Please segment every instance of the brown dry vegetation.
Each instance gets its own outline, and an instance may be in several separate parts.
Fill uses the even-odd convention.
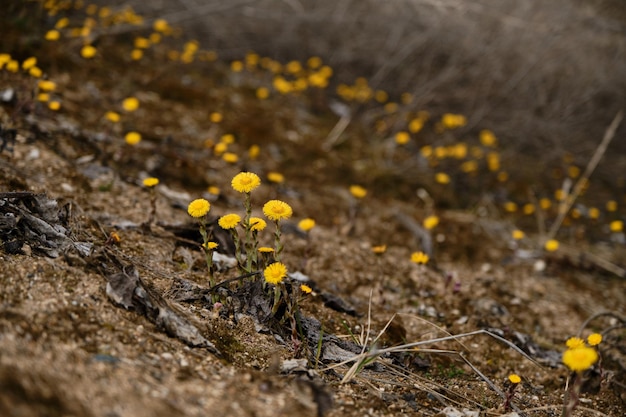
[[[88,257],[69,246],[57,257],[48,257],[35,238],[3,238],[0,279],[0,414],[11,416],[322,415],[451,415],[448,406],[501,416],[503,400],[493,388],[506,391],[506,377],[514,371],[524,378],[513,403],[526,416],[560,416],[568,373],[559,362],[565,339],[578,333],[606,332],[602,347],[604,380],[592,373],[577,415],[624,415],[626,372],[624,336],[625,276],[618,276],[626,258],[622,234],[607,233],[607,221],[624,217],[624,126],[620,126],[581,203],[583,207],[602,206],[609,197],[619,202],[618,212],[604,212],[600,221],[569,218],[557,236],[562,245],[555,254],[542,251],[537,219],[503,213],[500,202],[549,195],[563,183],[561,154],[567,150],[583,168],[611,120],[625,105],[626,44],[623,7],[617,2],[471,2],[436,1],[250,2],[157,2],[132,4],[139,13],[184,25],[184,34],[136,64],[128,59],[129,44],[141,29],[123,26],[97,33],[98,56],[89,62],[79,56],[82,39],[47,44],[40,39],[55,22],[37,4],[14,1],[1,21],[6,30],[0,49],[22,60],[33,54],[57,86],[63,109],[54,113],[32,99],[34,81],[25,74],[0,71],[0,91],[14,90],[18,98],[0,107],[1,127],[18,129],[17,142],[0,156],[0,192],[41,192],[58,202],[59,219],[72,241],[94,245]],[[294,220],[284,225],[284,263],[312,279],[317,294],[301,301],[302,316],[318,319],[325,334],[372,349],[488,329],[524,350],[535,362],[485,334],[421,347],[422,351],[382,357],[346,384],[340,382],[351,364],[329,369],[346,353],[330,342],[304,351],[253,315],[235,308],[220,316],[206,299],[182,301],[179,288],[207,287],[206,269],[186,207],[190,200],[203,195],[212,199],[212,217],[241,210],[242,197],[230,188],[231,177],[243,169],[259,173],[265,183],[251,195],[255,215],[267,199],[280,198],[294,207]],[[338,100],[331,86],[325,91],[256,99],[254,88],[272,85],[266,72],[232,73],[227,63],[251,50],[285,61],[319,55],[335,70],[334,85],[362,75],[394,97],[410,91],[417,100],[405,111],[454,112],[468,115],[468,126],[440,135],[430,126],[408,148],[395,148],[389,137],[404,124],[402,116],[388,118],[389,131],[377,132],[374,120],[385,117],[380,105],[348,103],[352,122],[330,149],[324,145],[338,118],[328,107]],[[133,265],[149,293],[194,326],[221,354],[174,335],[146,309],[127,310],[111,302],[104,289],[112,274]],[[468,177],[451,160],[432,165],[419,155],[419,147],[469,141],[484,127],[496,131],[510,182],[501,185],[487,169]],[[185,65],[164,59],[166,48],[192,38],[219,54],[218,62]],[[426,249],[410,228],[432,213],[441,219],[433,234],[432,260],[426,267],[410,263],[411,252]],[[233,132],[238,164],[225,163],[204,142]],[[130,95],[140,98],[141,107],[114,126],[101,116]],[[145,228],[151,200],[140,179],[156,176],[157,223]],[[314,217],[318,224],[306,238],[295,226],[297,219]],[[347,190],[354,182],[368,187],[368,196],[357,203]],[[11,204],[34,209],[15,195],[0,193],[3,211]],[[144,138],[135,148],[124,144],[124,132],[139,130]],[[271,170],[285,174],[285,184],[269,184],[264,177]],[[454,179],[447,187],[432,180],[435,171],[445,171]],[[520,242],[512,242],[510,232],[520,226],[529,236]],[[258,160],[247,159],[247,149],[257,143],[262,149]],[[323,296],[340,297],[344,310],[329,307]],[[217,128],[206,115],[220,111],[225,119]],[[282,369],[293,358],[304,359],[294,371]],[[374,256],[372,245],[388,244],[385,254]],[[206,195],[208,185],[221,187],[220,197]],[[112,231],[121,235],[120,244],[106,243]],[[614,315],[597,317],[581,330],[586,319],[606,311]],[[260,237],[265,245],[273,241],[269,233]],[[429,353],[429,347],[457,353]],[[548,228],[556,214],[547,212]]]

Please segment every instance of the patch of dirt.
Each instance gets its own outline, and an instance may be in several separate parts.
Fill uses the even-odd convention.
[[[485,415],[502,415],[508,374],[517,373],[524,379],[512,403],[526,415],[560,415],[568,373],[559,360],[566,339],[577,334],[585,320],[601,313],[582,330],[583,337],[593,331],[606,332],[601,346],[603,379],[591,374],[576,415],[623,415],[626,408],[624,277],[607,272],[607,264],[619,272],[626,258],[623,242],[581,237],[575,232],[594,223],[563,226],[559,251],[544,253],[533,233],[517,243],[509,236],[519,219],[494,210],[495,185],[486,171],[468,181],[468,189],[476,190],[472,206],[458,204],[463,198],[429,178],[417,179],[393,167],[424,164],[413,147],[385,156],[387,146],[371,141],[372,127],[356,122],[345,133],[346,139],[328,152],[322,144],[338,120],[316,92],[257,99],[252,83],[266,83],[267,74],[237,74],[218,61],[207,67],[165,61],[163,48],[136,64],[127,60],[128,38],[101,37],[96,61],[84,61],[71,39],[63,46],[47,45],[36,50],[63,98],[61,111],[54,112],[32,98],[35,82],[27,74],[0,71],[0,91],[14,90],[17,98],[3,103],[0,109],[2,128],[16,129],[15,141],[4,135],[7,147],[0,156],[0,228],[4,226],[0,278],[0,414],[8,416],[158,416],[181,415],[276,416],[446,415],[445,407],[480,411]],[[307,278],[314,292],[300,298],[301,324],[310,340],[291,338],[289,323],[261,319],[262,304],[247,307],[233,285],[223,287],[221,308],[212,301],[197,223],[186,212],[188,202],[202,196],[211,201],[211,219],[232,212],[243,214],[243,197],[229,186],[234,174],[248,170],[260,174],[264,183],[251,193],[253,214],[262,217],[262,203],[278,198],[293,206],[294,218],[283,223],[281,262]],[[343,384],[354,354],[467,333],[471,336],[426,343],[404,352],[383,354]],[[140,99],[141,107],[117,124],[105,122],[102,114],[130,95]],[[126,307],[112,301],[109,285],[114,275],[132,281]],[[240,157],[236,163],[225,162],[213,147],[226,132],[237,137],[229,149]],[[368,196],[357,201],[347,187],[358,183],[368,187]],[[311,216],[318,224],[307,234],[297,228],[297,220]],[[132,129],[144,137],[136,147],[124,143],[123,134]],[[424,266],[410,262],[412,252],[429,251],[430,261]],[[47,226],[30,217],[41,218],[61,235],[54,253]],[[420,221],[435,213],[441,224],[425,233]],[[275,184],[265,180],[271,170],[285,174],[285,183]],[[151,191],[141,184],[145,176],[159,177],[160,184]],[[236,268],[223,268],[217,281],[237,278]],[[262,245],[274,245],[270,227],[258,235]],[[233,255],[227,232],[219,245],[224,256]],[[216,110],[224,115],[223,123],[210,123],[207,115]],[[260,157],[249,157],[250,146],[261,145]],[[417,197],[418,188],[429,189],[430,198]],[[373,254],[372,246],[387,245],[385,253]],[[220,195],[207,193],[207,186],[218,186]],[[45,216],[36,207],[49,203]],[[157,216],[150,222],[153,198]],[[196,297],[184,299],[181,287]],[[19,40],[26,34],[8,31]],[[294,295],[298,281],[289,281]]]

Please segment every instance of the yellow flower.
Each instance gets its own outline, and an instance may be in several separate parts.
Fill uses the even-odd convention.
[[[275,251],[274,248],[268,247],[262,246],[264,247],[259,247],[258,250],[261,253],[273,253]]]
[[[451,180],[449,175],[447,174],[442,172],[438,172],[435,176],[435,181],[440,184],[449,184]]]
[[[614,212],[617,211],[618,205],[616,201],[614,200],[609,200],[606,204],[606,210],[610,212]]]
[[[48,103],[48,106],[50,110],[57,111],[61,108],[61,103],[58,101],[52,101]]]
[[[277,172],[269,172],[268,174],[267,172],[267,177],[268,181],[275,183],[283,183],[284,181],[285,180],[283,175]]]
[[[225,162],[233,164],[238,162],[239,158],[237,154],[230,152],[225,152],[222,156],[222,158]]]
[[[269,96],[269,89],[265,87],[258,87],[256,91],[256,97],[260,100],[264,100],[268,98]]]
[[[234,176],[231,182],[231,186],[237,191],[243,193],[249,193],[260,185],[261,181],[258,175],[254,173],[248,172],[242,172]]]
[[[152,177],[148,177],[143,180],[143,185],[146,187],[150,188],[155,186],[159,184],[159,182],[158,178]]]
[[[132,132],[128,132],[125,136],[125,139],[126,143],[130,145],[134,145],[138,144],[141,140],[142,139],[141,135],[137,132],[131,131]]]
[[[467,121],[466,117],[462,115],[446,113],[442,117],[441,122],[444,127],[449,129],[453,129],[464,126],[466,125]]]
[[[263,207],[263,212],[265,216],[274,221],[278,221],[282,219],[287,219],[291,217],[293,212],[291,207],[286,203],[282,201],[278,200],[269,200]]]
[[[387,246],[385,245],[380,245],[376,246],[372,246],[372,248],[371,249],[373,253],[378,255],[382,254],[386,252]]]
[[[591,333],[587,338],[587,343],[591,346],[596,346],[600,344],[602,340],[602,335],[598,333]]]
[[[518,384],[521,382],[521,378],[519,375],[515,374],[510,374],[508,378],[509,381],[513,384]]]
[[[549,239],[551,240],[546,241],[544,247],[546,251],[551,252],[557,251],[559,247],[559,243],[558,241],[554,239]]]
[[[217,112],[212,112],[209,116],[209,120],[213,123],[219,123],[223,120],[223,116],[221,113]]]
[[[208,250],[213,250],[217,248],[219,246],[218,243],[211,241],[204,244],[203,243],[203,247]]]
[[[429,259],[428,255],[423,252],[419,251],[417,252],[413,252],[411,255],[411,261],[417,264],[426,264],[429,260]]]
[[[301,220],[298,224],[298,228],[303,231],[306,232],[310,231],[316,224],[314,219],[310,218],[306,218]]]
[[[218,222],[219,226],[223,228],[224,229],[233,229],[238,225],[242,218],[238,215],[233,213],[234,214],[228,214],[223,216],[219,218]]]
[[[34,78],[39,78],[41,77],[43,73],[41,69],[38,67],[33,67],[29,69],[29,75],[33,77]]]
[[[153,25],[153,29],[157,32],[161,32],[161,33],[169,31],[169,25],[167,21],[163,19],[158,19],[154,21]]]
[[[267,224],[264,219],[262,219],[258,217],[250,217],[249,222],[251,231],[261,231],[265,229],[266,228]]]
[[[47,31],[45,36],[44,37],[45,40],[50,41],[58,41],[61,36],[61,35],[58,30],[54,29]]]
[[[408,132],[404,131],[401,131],[396,133],[395,138],[395,142],[400,145],[404,145],[408,143],[410,139],[410,136]]]
[[[90,59],[94,57],[95,56],[97,52],[96,48],[91,45],[86,45],[84,46],[83,46],[80,52],[81,56],[86,59]]]
[[[53,91],[56,89],[56,83],[52,81],[46,80],[42,80],[38,81],[38,86],[39,90],[48,92]]]
[[[301,284],[300,287],[301,291],[305,293],[306,294],[308,294],[312,293],[312,288],[305,284]]]
[[[143,51],[140,49],[133,49],[131,52],[131,59],[135,61],[141,60],[141,59],[143,56]]]
[[[122,103],[122,106],[124,110],[128,112],[132,112],[136,110],[139,106],[139,101],[137,98],[133,97],[129,97],[125,99],[124,99]]]
[[[497,144],[497,140],[495,134],[489,130],[482,130],[479,134],[480,143],[484,146],[487,147],[495,147]]]
[[[210,194],[218,196],[220,194],[220,190],[219,187],[215,186],[209,186],[207,189],[207,190]]]
[[[525,216],[526,215],[532,215],[535,211],[535,205],[531,203],[528,203],[523,206],[522,210]]]
[[[221,136],[220,141],[220,142],[224,143],[228,145],[233,143],[235,142],[235,138],[233,134],[225,134]]]
[[[518,229],[514,229],[512,233],[512,236],[514,240],[519,240],[523,239],[525,235],[524,232]]]
[[[518,207],[516,203],[511,201],[506,201],[508,202],[505,202],[503,207],[506,212],[513,213],[517,211]]]
[[[590,219],[592,219],[597,220],[600,216],[600,211],[599,209],[595,207],[591,207],[588,212],[588,215]]]
[[[118,123],[120,120],[120,114],[112,111],[107,111],[105,114],[105,118],[109,121],[113,123]]]
[[[585,346],[584,342],[581,338],[575,337],[570,337],[566,342],[566,346],[570,349],[574,349],[578,348],[583,347]]]
[[[37,100],[41,102],[48,102],[50,98],[50,95],[47,93],[39,93],[37,96]]]
[[[283,263],[279,262],[275,262],[265,268],[264,273],[264,278],[267,283],[275,285],[280,283],[286,277],[287,273],[287,268]]]
[[[260,152],[260,147],[257,145],[253,145],[249,148],[248,153],[248,155],[251,160],[255,160],[258,156]]]
[[[353,197],[360,199],[364,198],[367,194],[367,190],[364,188],[358,185],[351,185],[349,189],[349,190]]]
[[[28,70],[36,66],[37,62],[37,58],[35,57],[30,57],[23,61],[22,65],[22,69],[27,70]]]
[[[439,218],[436,216],[432,215],[427,217],[423,220],[423,225],[425,229],[430,230],[434,229],[439,223]]]
[[[563,363],[572,371],[581,372],[590,368],[598,359],[598,353],[594,348],[588,347],[578,347],[580,348],[569,349],[564,352],[562,358]]]
[[[188,206],[188,214],[195,218],[200,218],[204,216],[209,212],[210,208],[210,204],[207,200],[203,199],[196,199],[191,202]]]
[[[622,231],[623,229],[623,222],[620,220],[614,220],[616,221],[612,221],[609,226],[610,227],[610,231],[614,233],[618,233]]]

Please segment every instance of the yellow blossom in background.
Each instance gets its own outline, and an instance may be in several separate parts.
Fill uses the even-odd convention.
[[[270,284],[276,285],[282,282],[287,275],[287,268],[283,263],[279,262],[275,262],[266,267],[264,271],[264,277],[266,282]]]
[[[580,168],[576,166],[572,165],[568,167],[568,175],[569,177],[574,179],[579,177],[580,173]]]
[[[445,173],[441,172],[439,172],[435,174],[435,181],[440,184],[449,184],[451,180],[449,175]]]
[[[551,208],[552,204],[551,200],[547,198],[542,198],[539,200],[539,204],[542,210],[547,210]]]
[[[38,81],[38,86],[39,90],[48,92],[53,91],[56,89],[56,83],[52,81],[46,80],[42,80]]]
[[[307,62],[307,66],[312,69],[316,69],[322,66],[322,60],[320,57],[316,56],[311,56],[313,57],[308,58]]]
[[[500,171],[497,175],[497,180],[500,182],[505,182],[507,181],[509,177],[508,173],[504,171]]]
[[[298,224],[298,228],[303,231],[306,232],[310,231],[316,224],[314,219],[310,218],[307,218],[300,220]]]
[[[258,87],[256,91],[256,97],[260,100],[264,100],[268,98],[270,93],[268,88],[264,87]]]
[[[223,115],[219,112],[212,112],[209,116],[209,120],[213,123],[218,123],[222,122],[223,118]]]
[[[57,29],[62,29],[68,26],[69,24],[69,18],[65,17],[63,17],[56,22],[54,27]]]
[[[188,211],[187,209],[189,215],[195,218],[200,218],[204,216],[209,212],[210,208],[210,204],[207,200],[203,199],[196,199],[191,202],[188,206]]]
[[[268,171],[267,176],[268,181],[275,183],[283,183],[285,179],[283,175],[281,173],[275,172],[269,172]]]
[[[470,161],[466,161],[461,164],[461,170],[466,173],[471,173],[477,171],[478,167],[478,163],[474,160],[468,160]]]
[[[408,128],[411,133],[417,133],[422,130],[425,121],[419,118],[413,118],[409,123]]]
[[[50,110],[57,111],[61,108],[61,103],[58,101],[51,101],[48,103],[48,107]]]
[[[508,378],[509,381],[513,384],[518,384],[521,382],[521,378],[519,375],[515,374],[510,374]]]
[[[216,144],[213,150],[214,154],[218,156],[222,154],[227,150],[228,146],[226,143],[222,142]]]
[[[267,226],[267,223],[262,218],[256,217],[250,217],[249,222],[251,232],[252,231],[260,231],[264,230]]]
[[[489,152],[486,157],[488,169],[492,172],[495,172],[500,170],[500,157],[498,153],[494,152]]]
[[[19,62],[15,60],[9,60],[6,64],[5,68],[7,71],[15,73],[16,72],[19,70]]]
[[[609,200],[606,204],[606,210],[609,212],[613,212],[617,211],[618,205],[616,201],[614,200]]]
[[[208,250],[213,250],[217,248],[219,246],[218,243],[211,241],[210,241],[205,244],[203,244],[203,247]]]
[[[39,93],[37,96],[37,100],[41,102],[48,102],[50,98],[50,95],[47,93]]]
[[[509,201],[504,203],[504,209],[506,212],[513,213],[517,211],[518,207],[516,203],[511,201]]]
[[[495,135],[492,131],[486,129],[479,132],[479,139],[481,144],[486,147],[495,147],[497,144],[497,139]]]
[[[226,229],[232,229],[236,227],[240,222],[242,218],[238,215],[233,213],[232,214],[228,214],[223,216],[219,218],[218,223],[221,228]]]
[[[429,260],[429,256],[423,252],[419,251],[411,253],[411,261],[417,264],[426,264]]]
[[[133,49],[130,56],[132,60],[136,61],[141,60],[141,59],[143,56],[143,51],[140,49]]]
[[[352,196],[358,199],[360,199],[364,198],[367,194],[367,190],[361,186],[357,185],[352,185],[348,188]]]
[[[220,188],[216,186],[209,186],[207,189],[208,193],[212,194],[213,195],[218,196],[220,193]]]
[[[229,145],[234,143],[235,142],[235,138],[233,134],[225,134],[221,136],[220,141],[222,143]]]
[[[237,73],[242,71],[244,67],[244,65],[242,61],[237,60],[232,62],[231,63],[230,68],[232,69],[230,70]]]
[[[142,37],[136,37],[134,40],[134,48],[139,49],[146,49],[150,47],[150,41],[148,38]]]
[[[97,52],[96,48],[91,45],[86,45],[81,48],[81,49],[80,53],[82,57],[86,59],[90,59],[94,57],[95,56]]]
[[[141,140],[142,138],[140,133],[133,131],[129,132],[125,135],[125,140],[128,145],[134,145],[138,144]]]
[[[0,53],[0,69],[6,64],[11,61],[11,56],[8,54],[4,53]]]
[[[170,29],[169,25],[167,21],[163,19],[156,19],[153,23],[153,29],[157,32],[164,33],[169,31]]]
[[[554,239],[549,239],[551,240],[546,241],[544,247],[546,251],[551,252],[557,251],[559,247],[559,243],[558,241]]]
[[[120,114],[112,111],[107,111],[105,114],[105,118],[109,121],[113,123],[118,123],[120,120]]]
[[[128,97],[122,101],[122,107],[125,111],[130,112],[132,112],[138,109],[139,105],[140,104],[138,99],[134,97]]]
[[[30,57],[23,61],[22,65],[22,69],[27,71],[28,70],[36,66],[37,62],[37,58],[35,57]]]
[[[568,339],[567,340],[565,344],[570,349],[574,349],[586,346],[584,340],[578,337],[572,337]]]
[[[230,152],[225,152],[222,157],[223,160],[228,163],[234,163],[238,162],[239,158],[237,154]]]
[[[400,145],[404,145],[408,143],[410,140],[410,136],[408,132],[404,131],[401,131],[396,133],[395,138],[395,142]]]
[[[45,35],[44,34],[44,39],[48,41],[57,41],[60,37],[60,33],[58,30],[54,29],[47,31]]]
[[[234,190],[243,193],[249,193],[255,189],[261,184],[261,180],[257,174],[249,172],[241,172],[233,177],[231,184]]]
[[[557,189],[556,191],[555,189],[554,196],[556,201],[562,201],[565,199],[566,195],[565,191],[562,189]]]
[[[569,349],[564,352],[562,358],[563,363],[572,371],[581,372],[590,368],[598,359],[598,352],[593,348],[584,346],[579,348]]]
[[[251,145],[248,151],[248,155],[251,160],[255,160],[259,156],[260,152],[260,147],[257,145]]]
[[[282,201],[278,200],[269,200],[263,207],[263,212],[265,216],[274,221],[278,221],[282,219],[287,219],[291,217],[293,212],[291,207],[286,203]]]
[[[524,232],[518,229],[516,229],[512,231],[512,236],[514,240],[520,240],[524,238],[525,236]]]
[[[591,333],[587,338],[587,343],[591,346],[595,346],[599,345],[602,341],[602,335],[598,333]]]
[[[148,177],[143,180],[143,185],[146,187],[150,188],[155,186],[159,184],[159,179],[154,177]]]
[[[311,294],[312,292],[312,288],[305,284],[301,284],[300,287],[301,291],[306,294]]]
[[[436,216],[432,215],[427,217],[423,220],[423,227],[428,230],[431,230],[435,228],[439,223],[439,218]]]
[[[373,253],[379,255],[385,253],[387,249],[387,245],[378,245],[376,246],[372,246],[372,248],[371,249]]]
[[[43,74],[42,70],[38,67],[31,67],[28,71],[30,76],[31,76],[34,78],[40,78]]]
[[[531,203],[528,203],[524,205],[522,209],[524,215],[531,215],[535,213],[535,205]]]
[[[600,211],[599,209],[595,207],[591,207],[588,212],[588,215],[590,219],[597,220],[600,216]]]
[[[275,249],[271,247],[267,247],[263,246],[258,248],[258,252],[263,253],[272,253],[276,250]]]
[[[622,232],[623,230],[623,221],[619,220],[614,220],[616,221],[612,221],[609,226],[611,232],[616,233]]]
[[[465,126],[467,122],[467,120],[465,116],[458,114],[447,113],[442,116],[441,123],[445,128],[450,129],[454,129]]]

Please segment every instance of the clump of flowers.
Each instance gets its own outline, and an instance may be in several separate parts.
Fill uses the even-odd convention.
[[[411,254],[411,261],[419,265],[425,265],[429,260],[429,256],[425,253],[420,251],[416,251]]]
[[[567,349],[563,354],[562,359],[563,363],[569,370],[573,372],[572,381],[564,406],[562,415],[565,417],[571,417],[580,400],[580,391],[585,378],[584,373],[599,361],[600,356],[596,348],[602,340],[601,334],[593,333],[587,339],[587,344],[583,339],[576,337],[569,338],[566,342]]]

